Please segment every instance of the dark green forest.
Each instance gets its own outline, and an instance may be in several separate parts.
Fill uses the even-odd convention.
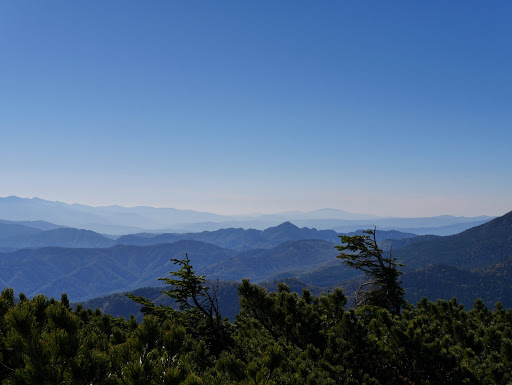
[[[478,299],[471,310],[467,310],[455,300],[431,302],[425,298],[415,305],[404,302],[404,292],[400,285],[400,266],[391,255],[383,255],[370,233],[365,236],[343,237],[344,246],[339,247],[341,262],[363,271],[367,280],[359,289],[355,302],[347,303],[347,296],[339,288],[315,297],[307,288],[299,295],[282,282],[275,293],[245,280],[237,287],[241,310],[232,323],[220,313],[216,286],[208,284],[205,277],[196,275],[189,259],[174,259],[176,270],[163,280],[167,285],[164,293],[175,300],[177,307],[157,305],[145,298],[132,296],[142,307],[145,318],[139,323],[133,316],[127,320],[78,306],[73,309],[64,293],[60,301],[40,295],[30,299],[21,293],[16,299],[12,289],[3,290],[0,297],[0,377],[3,384],[236,384],[512,384],[512,310],[505,310],[499,303],[492,311]]]

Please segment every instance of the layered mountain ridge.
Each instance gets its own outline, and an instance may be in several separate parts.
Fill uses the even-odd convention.
[[[297,287],[308,286],[329,289],[338,285],[349,291],[357,287],[360,277],[359,272],[345,266],[336,258],[339,235],[336,231],[300,228],[289,222],[263,230],[235,228],[196,233],[134,234],[115,239],[87,230],[61,227],[43,222],[11,222],[4,220],[0,222],[0,246],[6,252],[0,252],[0,286],[13,288],[30,296],[41,293],[55,297],[66,291],[73,302],[160,284],[159,277],[165,277],[176,268],[170,258],[182,259],[188,252],[196,272],[214,280],[239,281],[244,277],[256,282],[280,280],[295,280]],[[468,305],[478,296],[491,303],[501,301],[509,307],[508,297],[512,298],[511,274],[512,240],[512,212],[486,223],[452,236],[422,236],[394,231],[377,231],[377,240],[386,253],[392,246],[393,255],[405,264],[403,282],[408,300],[415,301],[425,294],[430,299],[458,297]],[[8,247],[20,247],[14,251],[9,251]],[[349,235],[362,234],[358,231]]]
[[[225,228],[264,229],[289,221],[300,227],[316,228],[320,230],[334,230],[338,232],[349,232],[376,226],[382,230],[398,230],[420,234],[431,234],[446,235],[458,232],[491,219],[489,216],[469,217],[440,216],[428,218],[384,218],[366,214],[351,213],[336,209],[323,209],[306,212],[293,211],[273,214],[234,215],[225,215],[172,208],[105,206],[96,207],[79,204],[71,204],[49,201],[38,198],[21,198],[12,196],[0,199],[0,219],[14,221],[38,221],[42,220],[64,226],[90,230],[102,233],[117,235],[146,232],[159,233],[184,233],[216,230]]]

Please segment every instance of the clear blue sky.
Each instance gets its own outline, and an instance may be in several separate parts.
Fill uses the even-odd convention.
[[[117,1],[5,1],[0,3],[0,196],[15,195],[96,205],[115,204],[185,208],[223,213],[273,212],[333,207],[355,212],[397,216],[467,215],[500,215],[512,210],[512,3],[508,1],[417,2],[413,1]]]

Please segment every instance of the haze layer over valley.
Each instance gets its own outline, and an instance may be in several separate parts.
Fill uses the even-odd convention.
[[[265,229],[289,221],[300,227],[316,228],[322,230],[331,229],[341,232],[349,232],[364,228],[371,228],[375,226],[382,230],[397,230],[419,234],[450,235],[493,219],[489,216],[467,217],[442,216],[419,218],[400,218],[388,217],[384,218],[373,215],[356,214],[336,209],[321,209],[309,212],[288,212],[273,214],[247,216],[231,216],[171,208],[135,207],[110,206],[100,207],[49,201],[37,198],[22,198],[11,196],[0,198],[0,219],[12,221],[45,221],[64,226],[90,230],[106,234],[121,235],[132,233],[149,232],[153,233],[210,231],[224,228],[239,227],[247,229]]]

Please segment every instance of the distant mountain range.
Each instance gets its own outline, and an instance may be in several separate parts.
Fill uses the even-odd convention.
[[[431,300],[457,298],[458,302],[470,308],[478,297],[491,307],[499,301],[506,308],[512,308],[512,212],[487,223],[451,237],[423,236],[392,241],[395,256],[400,254],[400,260],[406,263],[405,272],[401,277],[407,300],[415,304],[424,296]],[[244,276],[258,280],[267,274],[266,282],[259,282],[268,289],[275,289],[278,282],[287,281],[293,290],[299,292],[306,287],[312,290],[317,295],[334,287],[342,287],[350,298],[363,281],[354,270],[348,269],[335,257],[336,253],[330,248],[335,245],[321,240],[309,241],[286,242],[273,249],[243,253],[225,258],[205,269],[211,279],[215,274],[226,279],[239,279]],[[139,310],[139,305],[135,304],[122,294],[115,294],[85,302],[85,306],[97,307],[114,315],[128,317]],[[233,317],[237,310],[236,282],[221,283],[220,302],[223,314]],[[160,292],[160,288],[146,288],[135,291],[136,295],[142,295],[165,305],[173,305],[172,301]]]
[[[270,249],[258,249],[240,252],[197,241],[182,240],[172,243],[149,246],[118,246],[107,248],[82,249],[78,248],[54,248],[25,249],[7,253],[0,253],[0,287],[10,287],[29,296],[43,293],[49,296],[58,297],[65,291],[72,300],[79,301],[115,292],[131,290],[141,287],[159,285],[157,278],[166,276],[176,268],[169,258],[183,258],[187,252],[198,274],[205,274],[211,278],[238,280],[246,277],[258,282],[282,270],[309,269],[317,264],[332,258],[336,255],[334,244],[320,240],[303,240],[286,242]],[[345,267],[347,278],[357,275],[353,270]]]
[[[284,242],[311,239],[317,239],[332,242],[339,242],[339,234],[332,230],[320,230],[305,228],[299,228],[288,221],[279,225],[262,230],[235,228],[222,229],[214,231],[207,231],[196,233],[170,233],[157,235],[153,234],[138,234],[122,236],[114,241],[118,244],[137,245],[147,245],[173,242],[184,239],[195,240],[214,244],[218,246],[238,250],[245,250],[261,248],[266,249],[274,247]]]
[[[306,285],[321,287],[351,287],[350,281],[357,280],[359,272],[344,266],[336,257],[337,233],[298,228],[289,222],[264,231],[232,229],[232,231],[205,232],[202,236],[211,241],[230,243],[240,249],[225,248],[196,240],[176,240],[172,243],[157,244],[146,246],[122,245],[100,248],[62,248],[53,247],[26,249],[0,254],[0,285],[14,288],[31,296],[42,292],[50,296],[59,296],[64,291],[74,300],[82,300],[115,292],[124,291],[158,284],[157,278],[166,276],[175,267],[168,258],[182,258],[188,252],[196,271],[213,279],[234,280],[249,278],[256,282],[269,280],[294,278]],[[404,282],[408,282],[408,293],[430,293],[438,296],[439,289],[448,296],[455,284],[440,286],[436,277],[447,272],[456,277],[472,280],[475,293],[482,292],[484,297],[494,298],[488,293],[490,278],[499,273],[498,265],[507,268],[506,262],[512,254],[512,212],[490,222],[454,236],[445,237],[433,236],[416,236],[395,232],[379,233],[381,247],[387,248],[393,244],[393,254],[406,264]],[[45,233],[57,234],[70,231],[79,243],[87,236],[100,242],[115,242],[105,237],[88,231],[72,229],[55,229],[27,235],[37,239]],[[476,277],[486,277],[481,286],[475,285]],[[506,286],[501,288],[502,292],[512,294],[512,289]],[[248,240],[263,247],[245,249],[251,245]],[[423,282],[427,282],[425,277],[436,284],[421,286]],[[394,236],[401,239],[383,239],[385,235]],[[245,241],[232,243],[237,236]],[[444,265],[445,269],[438,269],[435,265]],[[147,239],[158,238],[148,234]],[[505,286],[508,281],[500,280]],[[424,278],[410,279],[415,276]]]
[[[274,247],[284,242],[311,239],[317,239],[335,243],[339,242],[339,234],[332,230],[320,230],[298,227],[289,222],[285,222],[277,226],[262,230],[235,228],[222,229],[214,231],[207,231],[196,233],[166,233],[162,234],[144,233],[121,236],[117,238],[113,237],[108,237],[93,231],[59,227],[46,231],[13,222],[3,221],[0,225],[0,251],[12,251],[24,248],[58,247],[81,248],[104,248],[119,245],[125,245],[144,246],[175,242],[181,240],[195,240],[234,250],[266,249]],[[404,240],[416,238],[415,234],[398,232],[394,230],[386,231],[377,230],[377,240]],[[362,234],[362,230],[348,234]]]
[[[238,280],[247,277],[254,281],[262,281],[282,271],[307,270],[334,258],[337,252],[334,246],[340,241],[337,233],[331,230],[320,231],[306,228],[299,228],[288,222],[265,230],[226,229],[210,232],[156,236],[152,234],[124,237],[113,240],[91,231],[68,228],[59,228],[45,231],[39,230],[25,234],[27,230],[20,225],[12,224],[22,235],[0,239],[1,247],[26,247],[18,250],[0,253],[0,286],[8,286],[31,296],[38,293],[44,293],[51,296],[57,296],[66,291],[71,298],[79,300],[118,291],[135,289],[144,286],[153,286],[158,284],[157,278],[167,275],[173,267],[168,258],[183,258],[187,252],[193,260],[194,266],[199,273],[224,280]],[[379,238],[392,237],[409,239],[415,235],[396,232],[378,232]],[[353,270],[344,267],[343,277],[348,278],[358,275]],[[120,245],[115,243],[124,240],[138,241],[139,245]]]
[[[358,287],[361,277],[359,272],[344,266],[337,257],[335,246],[340,244],[339,232],[329,229],[301,228],[289,221],[263,229],[228,228],[198,232],[143,232],[115,237],[84,229],[70,227],[66,222],[51,223],[49,217],[30,216],[10,218],[3,209],[12,201],[26,205],[45,206],[49,213],[64,207],[64,212],[83,211],[89,216],[109,212],[116,212],[119,217],[133,218],[130,209],[116,207],[98,208],[19,198],[0,198],[0,215],[7,215],[0,222],[0,287],[11,287],[30,296],[41,293],[55,297],[66,291],[72,300],[81,301],[118,292],[159,285],[158,277],[166,277],[176,267],[169,258],[183,258],[188,252],[196,272],[210,278],[234,282],[246,277],[257,283],[284,280],[293,283],[295,288],[308,287],[323,291],[339,285],[349,293]],[[431,228],[462,227],[481,222],[486,222],[451,236],[423,235],[389,229],[377,229],[377,240],[381,248],[386,251],[392,248],[393,253],[404,266],[403,282],[408,300],[417,301],[424,295],[432,299],[457,297],[468,306],[478,296],[491,303],[500,300],[509,305],[512,294],[512,212],[496,219],[443,217],[411,219],[397,218],[371,218],[374,223],[394,225],[402,229],[413,223],[422,224]],[[170,211],[148,208],[140,208],[139,214],[149,212],[165,217]],[[337,210],[318,210],[311,216],[337,215]],[[362,229],[374,227],[361,225],[356,232],[344,231],[349,235],[362,234]],[[233,296],[235,284],[231,283],[228,290],[226,295]],[[352,224],[368,223],[363,219],[352,219]],[[339,219],[313,219],[330,223]],[[298,218],[304,213],[290,213]]]
[[[101,233],[119,235],[147,232],[158,233],[181,233],[218,230],[224,228],[264,229],[289,221],[300,227],[318,228],[323,230],[332,229],[338,232],[348,232],[375,226],[382,230],[396,229],[417,234],[431,234],[444,235],[456,233],[493,218],[486,216],[469,218],[465,217],[441,216],[429,218],[381,218],[371,215],[351,213],[336,209],[323,209],[306,212],[293,211],[275,214],[267,214],[239,216],[230,216],[190,210],[180,210],[171,208],[105,206],[95,207],[84,205],[49,201],[37,198],[21,198],[13,196],[0,199],[0,218],[9,221],[26,221],[21,225],[26,225],[27,221],[44,221],[75,228],[92,230]]]

